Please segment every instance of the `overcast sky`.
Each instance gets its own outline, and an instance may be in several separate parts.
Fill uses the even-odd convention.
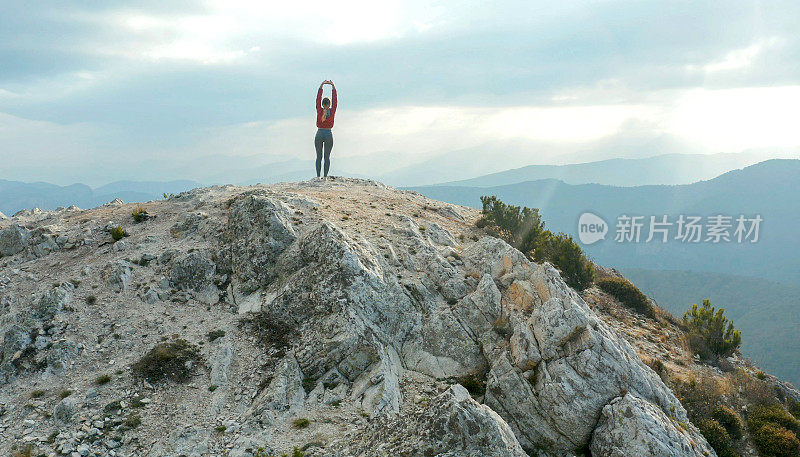
[[[486,1],[241,1],[237,0],[116,2],[0,1],[0,178],[102,184],[115,179],[181,178],[181,165],[209,157],[249,157],[242,163],[313,157],[314,97],[320,80],[333,79],[341,95],[336,122],[334,155],[398,157],[397,164],[450,151],[477,148],[490,154],[501,145],[520,145],[514,166],[677,151],[711,153],[756,150],[768,157],[800,146],[800,1],[782,1]],[[628,138],[652,139],[652,144],[670,144],[670,151],[632,147]]]

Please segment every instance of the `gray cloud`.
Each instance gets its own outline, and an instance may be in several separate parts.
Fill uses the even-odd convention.
[[[466,105],[477,106],[550,105],[555,94],[576,93],[592,99],[579,99],[574,103],[645,102],[655,93],[695,87],[716,88],[796,84],[800,77],[800,4],[794,1],[756,2],[679,2],[645,1],[585,2],[574,7],[530,2],[452,3],[443,14],[444,25],[396,38],[342,45],[325,45],[259,30],[231,39],[230,46],[246,49],[259,48],[232,63],[211,65],[187,61],[137,59],[123,52],[159,36],[132,36],[111,20],[119,11],[140,12],[169,20],[205,13],[198,2],[170,1],[137,2],[124,7],[98,0],[78,5],[54,2],[0,6],[0,113],[58,124],[86,123],[110,131],[97,144],[142,154],[184,148],[209,128],[255,121],[270,121],[307,115],[319,79],[333,78],[341,89],[343,109],[356,110],[395,105]],[[710,74],[701,70],[708,63],[723,60],[731,52],[764,42],[771,43],[754,56],[752,65],[733,71]]]

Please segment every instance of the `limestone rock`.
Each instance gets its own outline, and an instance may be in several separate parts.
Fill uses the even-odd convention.
[[[116,262],[107,266],[105,273],[107,276],[107,282],[113,289],[119,292],[128,290],[133,273],[131,267],[125,262]]]
[[[430,240],[435,244],[443,246],[455,246],[456,242],[453,236],[445,229],[436,223],[429,223],[426,228],[426,232]]]
[[[0,257],[7,256],[11,256],[19,253],[23,251],[27,245],[27,242],[31,235],[29,231],[22,227],[16,224],[11,226],[0,231]]]
[[[643,399],[629,393],[621,397],[617,397],[602,409],[602,414],[598,425],[593,434],[591,445],[592,456],[607,457],[651,456],[656,457],[693,457],[714,456],[714,452],[695,427],[685,422],[680,424],[670,418],[659,408]]]
[[[194,251],[186,254],[175,259],[170,274],[170,281],[174,287],[178,289],[193,292],[196,298],[202,302],[209,304],[216,303],[219,299],[219,291],[214,283],[214,279],[216,272],[216,264],[212,261],[207,253],[199,251]]]
[[[63,424],[66,424],[72,421],[73,416],[75,415],[76,409],[76,401],[71,395],[59,401],[55,408],[53,413],[53,417],[59,422]]]
[[[230,219],[231,237],[232,267],[237,273],[235,278],[244,294],[248,295],[259,288],[269,285],[276,276],[274,265],[278,256],[298,237],[290,221],[291,209],[284,203],[267,195],[253,194],[243,198],[232,205]]]
[[[266,419],[275,418],[279,413],[295,412],[301,409],[305,400],[305,392],[302,385],[303,375],[295,358],[291,355],[287,355],[279,365],[276,370],[268,386],[257,396],[248,412],[248,415],[260,416],[266,412]]]
[[[454,385],[434,399],[428,408],[402,417],[385,417],[374,422],[365,433],[359,435],[355,443],[339,444],[334,447],[344,455],[376,456],[397,455],[426,455],[472,457],[527,457],[510,428],[499,415],[486,406],[477,403],[461,385]],[[391,435],[391,440],[384,439]]]

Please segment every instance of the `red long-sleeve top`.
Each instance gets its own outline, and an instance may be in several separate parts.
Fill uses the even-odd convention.
[[[316,99],[316,105],[317,117],[316,126],[319,128],[331,129],[334,124],[334,118],[337,107],[337,92],[334,86],[332,90],[332,102],[328,118],[324,120],[324,110],[321,103],[322,102],[323,86],[320,86]]]

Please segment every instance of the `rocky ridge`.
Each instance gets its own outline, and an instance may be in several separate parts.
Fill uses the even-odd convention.
[[[421,455],[442,456],[554,456],[715,455],[673,393],[643,361],[630,342],[564,283],[552,265],[532,263],[505,242],[483,235],[474,226],[477,212],[363,180],[340,179],[248,187],[222,186],[198,189],[144,205],[149,216],[139,224],[130,218],[134,206],[116,201],[95,209],[23,213],[0,222],[0,378],[0,451],[30,445],[46,455],[217,455],[248,456],[297,452],[321,456]],[[199,355],[186,382],[143,380],[132,368],[149,350],[168,340],[194,344]],[[129,236],[113,243],[109,230],[121,225]]]

